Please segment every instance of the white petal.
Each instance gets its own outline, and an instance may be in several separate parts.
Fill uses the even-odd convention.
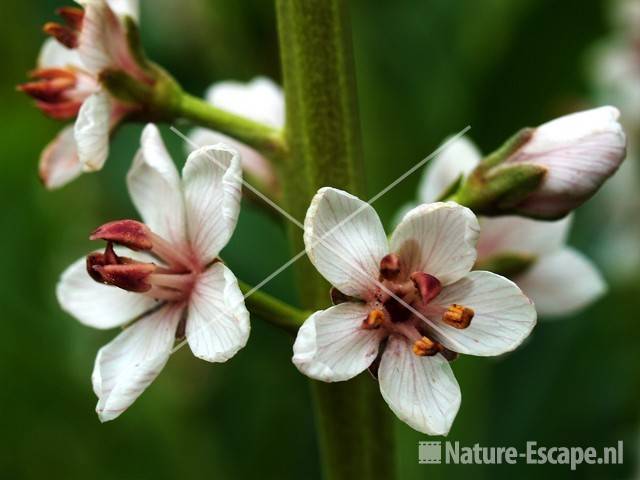
[[[432,357],[422,357],[414,354],[410,345],[405,339],[394,335],[390,337],[383,354],[378,372],[380,388],[383,398],[398,418],[419,432],[430,435],[446,435],[451,427],[461,403],[461,391],[448,362],[439,354]]]
[[[478,244],[478,258],[485,259],[494,255],[509,253],[517,253],[533,255],[541,255],[561,248],[566,242],[572,221],[573,216],[569,215],[559,221],[541,221],[515,216],[485,217],[480,219],[481,232]]]
[[[422,271],[434,276],[444,285],[454,282],[470,271],[476,259],[476,244],[480,230],[477,219],[471,210],[452,202],[438,203],[420,205],[408,213],[391,236],[391,250],[401,256],[410,272]]]
[[[107,329],[119,326],[129,322],[158,305],[157,301],[144,295],[123,290],[116,287],[101,284],[95,281],[88,275],[86,267],[86,258],[81,258],[75,262],[64,271],[56,287],[56,293],[58,301],[63,309],[84,324],[99,329]],[[122,249],[118,249],[118,253],[130,257]]]
[[[571,248],[567,247],[556,252],[540,257],[530,270],[515,279],[522,290],[534,301],[536,309],[541,316],[558,316],[571,314],[577,311],[600,298],[606,291],[606,284],[593,263],[580,253]]]
[[[250,331],[249,314],[245,306],[243,296],[238,286],[237,280],[231,271],[223,263],[216,263],[200,276],[190,299],[188,315],[186,326],[186,337],[193,354],[200,358],[212,362],[224,362],[231,358],[242,348],[246,345]]]
[[[69,126],[63,129],[45,148],[41,154],[39,166],[39,175],[45,186],[49,189],[55,189],[63,186],[79,176],[82,172],[82,166],[78,160],[73,127]]]
[[[276,182],[276,177],[272,167],[269,161],[255,150],[240,142],[226,135],[204,128],[195,128],[189,135],[189,140],[186,144],[189,153],[201,147],[223,143],[236,150],[239,154],[243,170],[268,185],[274,185]]]
[[[109,7],[119,16],[128,16],[137,21],[139,21],[139,0],[107,0]]]
[[[64,68],[68,67],[81,68],[82,64],[76,49],[70,49],[61,44],[55,38],[50,37],[44,42],[39,54],[37,64],[39,68]]]
[[[625,157],[626,138],[621,126],[618,122],[619,112],[615,107],[603,107],[565,116],[544,124],[536,129],[531,139],[508,161],[541,165],[549,169],[540,188],[530,196],[519,206],[520,210],[529,214],[545,217],[562,215],[579,205],[596,192],[603,182],[615,172]]]
[[[145,224],[154,232],[178,246],[186,244],[186,225],[181,181],[177,170],[162,140],[160,133],[155,125],[149,123],[143,131],[141,138],[141,147],[135,157],[127,176],[127,183],[130,195]]]
[[[377,357],[380,342],[384,333],[380,330],[369,330],[361,328],[371,308],[364,304],[346,302],[315,313],[305,321],[299,332],[294,347],[293,362],[301,372],[312,378],[326,382],[343,381],[354,377],[366,369]]]
[[[109,140],[111,113],[111,103],[108,94],[104,92],[99,92],[89,96],[83,103],[79,111],[74,128],[74,134],[77,147],[78,157],[85,171],[96,171],[102,168],[108,156],[109,150]]]
[[[100,349],[97,355],[92,376],[93,389],[98,397],[96,410],[102,422],[115,419],[134,402],[158,375],[168,360],[174,342],[176,329],[181,317],[183,309],[171,304],[141,319],[123,331],[112,341]]]
[[[536,312],[532,303],[512,281],[490,272],[474,271],[455,283],[444,288],[440,295],[432,302],[445,308],[455,303],[473,309],[475,314],[469,327],[465,329],[458,329],[449,326],[437,318],[426,315],[438,326],[433,332],[435,338],[448,348],[460,353],[482,356],[494,356],[510,351],[519,346],[536,324]]]
[[[228,81],[220,82],[213,85],[209,88],[206,94],[207,101],[217,107],[235,114],[247,117],[255,121],[269,125],[275,128],[283,128],[285,121],[285,104],[282,88],[266,77],[257,77],[247,83]]]
[[[371,206],[349,193],[329,187],[325,187],[320,189],[313,199],[307,212],[304,225],[304,239],[306,251],[310,260],[322,275],[333,285],[347,295],[361,297],[374,288],[378,277],[380,260],[388,253],[388,245],[384,229],[376,212]]]
[[[110,22],[113,22],[112,16],[113,16],[104,0],[84,0],[78,2],[84,6],[84,15],[81,30],[78,39],[78,45],[77,50],[83,66],[89,72],[97,77],[103,70],[113,66],[115,62],[112,56],[110,49],[114,39],[110,37],[110,31],[113,26]]]
[[[451,137],[445,140],[446,147],[433,159],[429,162],[427,168],[422,177],[418,190],[419,200],[423,203],[429,203],[437,201],[444,192],[462,175],[466,176],[469,173],[477,166],[482,157],[481,153],[471,140],[463,136],[452,141]]]
[[[183,170],[183,180],[187,225],[190,241],[195,252],[205,263],[215,258],[230,239],[236,226],[240,208],[242,175],[239,157],[236,151],[222,144],[200,148],[193,152],[188,158]]]

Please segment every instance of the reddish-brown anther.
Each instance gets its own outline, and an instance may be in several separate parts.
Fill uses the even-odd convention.
[[[44,33],[53,37],[64,46],[71,49],[77,48],[78,44],[78,32],[68,26],[53,22],[47,22],[43,28]]]
[[[442,291],[442,286],[439,280],[434,276],[421,272],[413,272],[410,277],[422,300],[426,304],[435,298]]]
[[[128,291],[142,293],[150,290],[152,286],[147,280],[150,275],[156,270],[156,266],[152,264],[140,263],[133,263],[110,265],[93,265],[93,269],[100,277],[102,283],[118,287]]]
[[[142,251],[151,250],[153,246],[152,238],[152,234],[148,227],[140,222],[132,220],[119,220],[102,225],[91,234],[90,240],[103,240],[127,247],[135,251]]]
[[[30,73],[30,77],[34,80],[20,85],[16,88],[21,91],[38,100],[45,102],[53,102],[63,98],[63,94],[76,85],[76,77],[72,71],[60,68],[48,68],[44,69],[37,69]]]
[[[84,17],[84,11],[82,8],[72,7],[61,7],[56,10],[56,12],[65,22],[69,27],[77,31],[81,30]]]
[[[401,270],[401,261],[398,255],[394,253],[391,253],[384,256],[380,262],[380,275],[382,279],[391,280],[395,280],[400,272]]]

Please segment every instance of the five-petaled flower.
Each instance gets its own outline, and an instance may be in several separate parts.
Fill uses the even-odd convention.
[[[144,221],[124,220],[108,223],[95,230],[90,239],[107,241],[105,252],[95,252],[71,265],[63,274],[57,288],[58,299],[63,308],[84,324],[103,329],[129,324],[113,341],[101,348],[97,356],[92,377],[93,387],[98,398],[97,411],[102,421],[114,419],[130,406],[159,373],[167,361],[176,340],[185,337],[194,355],[211,362],[225,362],[245,345],[250,331],[249,318],[236,278],[218,257],[234,231],[240,207],[241,185],[241,168],[237,153],[221,144],[198,149],[187,158],[181,179],[155,126],[149,124],[142,133],[141,146],[127,177],[130,195]]]
[[[478,222],[471,210],[451,202],[422,205],[408,212],[388,241],[379,218],[372,207],[348,193],[331,188],[322,188],[314,198],[307,213],[304,236],[307,254],[316,268],[334,287],[333,298],[342,303],[312,314],[300,329],[294,347],[293,362],[305,375],[327,382],[349,380],[369,367],[377,375],[383,397],[398,417],[415,429],[428,434],[447,434],[460,405],[461,394],[449,363],[458,353],[485,356],[498,355],[516,348],[529,334],[536,322],[536,312],[531,302],[513,282],[490,272],[470,271],[476,260],[476,243],[479,232]]]
[[[578,251],[566,245],[568,235],[572,221],[572,214],[563,219],[555,221],[541,221],[515,216],[485,217],[480,218],[481,232],[478,244],[478,259],[475,267],[482,269],[497,267],[504,269],[502,273],[514,281],[534,302],[539,316],[548,317],[570,314],[598,299],[607,290],[604,281],[593,263]],[[464,137],[456,140],[445,148],[430,164],[419,186],[418,199],[420,203],[430,203],[441,197],[460,177],[468,175],[481,161],[482,155],[471,141]]]
[[[216,83],[210,86],[205,95],[206,100],[215,107],[250,119],[274,128],[283,129],[285,122],[285,103],[284,94],[281,87],[268,78],[264,77],[257,77],[246,83],[231,81],[225,81]],[[273,187],[277,184],[276,176],[270,161],[254,149],[226,135],[209,129],[198,127],[193,130],[189,136],[190,141],[187,147],[192,151],[194,145],[198,146],[214,144],[220,142],[230,145],[240,153],[244,170],[261,181],[266,185]]]
[[[46,40],[39,55],[36,69],[31,74],[32,80],[18,87],[35,99],[37,105],[45,114],[56,119],[69,120],[76,118],[74,125],[65,127],[41,153],[39,172],[43,183],[49,188],[61,187],[85,171],[95,171],[101,169],[108,156],[110,134],[124,118],[139,107],[115,99],[100,84],[100,75],[109,70],[124,72],[138,81],[150,84],[153,80],[139,64],[128,42],[125,18],[138,19],[138,0],[78,0],[84,8],[66,7],[57,10],[66,24],[47,23],[43,29],[53,37]]]

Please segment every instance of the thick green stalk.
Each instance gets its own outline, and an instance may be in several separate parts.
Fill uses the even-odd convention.
[[[333,186],[364,197],[364,177],[353,58],[346,0],[276,0],[287,113],[285,136],[290,155],[280,165],[286,209],[301,221],[313,196],[320,187]],[[384,408],[375,382],[366,373],[351,381],[329,384],[313,382],[313,387],[323,467],[326,479],[335,480],[359,478],[374,479],[392,479],[394,475],[391,428],[388,409]],[[307,309],[328,308],[329,287],[305,258],[296,264],[302,304]],[[290,233],[292,247],[297,251],[304,247],[300,230],[292,225]]]
[[[240,280],[238,282],[241,291],[245,294],[251,292],[249,296],[245,298],[245,304],[250,312],[257,315],[266,321],[291,333],[295,334],[304,321],[310,314],[310,312],[306,312],[293,307],[284,302],[261,291],[252,289],[254,288]]]

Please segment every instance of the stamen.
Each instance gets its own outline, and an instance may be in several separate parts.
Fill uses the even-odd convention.
[[[384,312],[379,309],[375,309],[370,311],[367,317],[363,322],[362,327],[365,329],[378,329],[382,324],[384,320]]]
[[[401,270],[401,261],[399,256],[395,253],[391,253],[383,257],[380,263],[380,275],[381,279],[392,280],[396,279]]]
[[[439,280],[435,277],[426,273],[417,271],[417,272],[412,273],[410,277],[424,304],[426,304],[438,296],[442,289],[442,286]]]
[[[464,329],[469,326],[474,315],[474,310],[465,306],[456,304],[452,304],[443,314],[442,319],[446,324],[458,329]]]
[[[102,283],[119,287],[125,290],[134,292],[143,293],[149,291],[153,286],[148,282],[148,278],[156,268],[154,264],[138,263],[125,264],[93,265],[92,270],[97,273]]]
[[[412,349],[414,354],[418,356],[433,356],[439,353],[443,350],[443,346],[437,342],[434,341],[425,336],[415,342]]]
[[[183,291],[190,290],[195,281],[193,274],[153,273],[148,277],[148,282],[154,286],[162,288],[166,288]]]
[[[82,8],[70,7],[61,7],[56,10],[56,13],[61,17],[69,27],[75,30],[81,30],[82,24],[84,17],[84,11]]]
[[[147,226],[140,222],[132,220],[120,220],[107,223],[97,228],[90,236],[90,240],[96,240],[100,239],[115,243],[129,248],[135,251],[147,251],[152,249],[153,245],[151,231]]]
[[[53,22],[49,22],[44,25],[43,30],[45,33],[53,37],[64,46],[70,49],[75,49],[78,45],[78,32],[73,28]]]

